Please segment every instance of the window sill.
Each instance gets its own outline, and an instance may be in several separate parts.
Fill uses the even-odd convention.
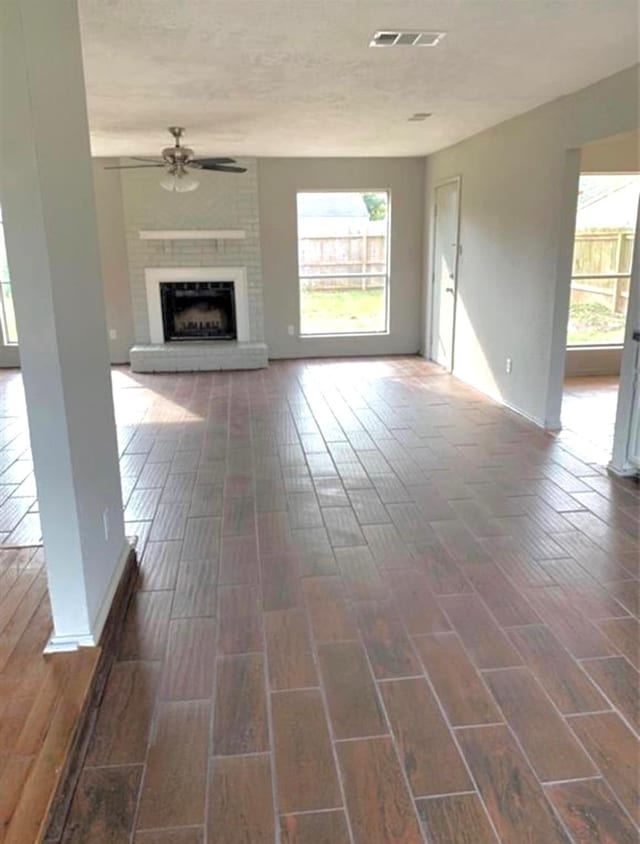
[[[342,338],[380,337],[387,336],[391,333],[387,330],[379,332],[360,332],[350,333],[318,334],[298,334],[296,339],[305,340],[331,339]]]
[[[625,344],[620,344],[616,343],[616,344],[573,345],[567,345],[566,347],[567,351],[592,351],[615,350],[623,350]]]

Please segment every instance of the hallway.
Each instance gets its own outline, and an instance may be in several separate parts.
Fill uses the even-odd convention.
[[[637,841],[630,817],[637,807],[637,533],[640,487],[608,477],[601,466],[575,458],[560,442],[417,357],[360,360],[279,362],[260,372],[140,376],[119,367],[113,373],[128,533],[140,536],[141,573],[118,660],[113,668],[62,841],[194,844],[414,844],[554,844],[583,841],[586,826],[618,844]],[[19,405],[19,374],[1,380]]]

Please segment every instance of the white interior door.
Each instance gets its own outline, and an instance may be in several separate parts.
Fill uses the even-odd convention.
[[[432,286],[432,328],[431,357],[435,361],[451,371],[453,367],[453,358],[458,256],[460,185],[460,180],[457,178],[437,186],[435,192],[434,251]]]

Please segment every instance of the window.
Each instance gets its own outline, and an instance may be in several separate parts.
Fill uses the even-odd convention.
[[[306,192],[297,195],[300,302],[300,335],[348,335],[386,333],[388,325],[388,274],[390,195],[384,191],[365,192]]]
[[[574,249],[567,345],[572,346],[623,345],[630,284],[630,277],[640,186],[640,175],[608,175],[582,175],[580,181]]]
[[[4,237],[4,230],[2,218],[2,213],[0,208],[0,321],[2,332],[2,337],[5,345],[14,345],[18,343],[17,331],[7,259]]]

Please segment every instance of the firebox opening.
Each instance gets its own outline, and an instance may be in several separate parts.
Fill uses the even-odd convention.
[[[164,335],[165,341],[204,340],[231,340],[237,337],[236,328],[234,286],[233,282],[160,282],[160,289]]]

